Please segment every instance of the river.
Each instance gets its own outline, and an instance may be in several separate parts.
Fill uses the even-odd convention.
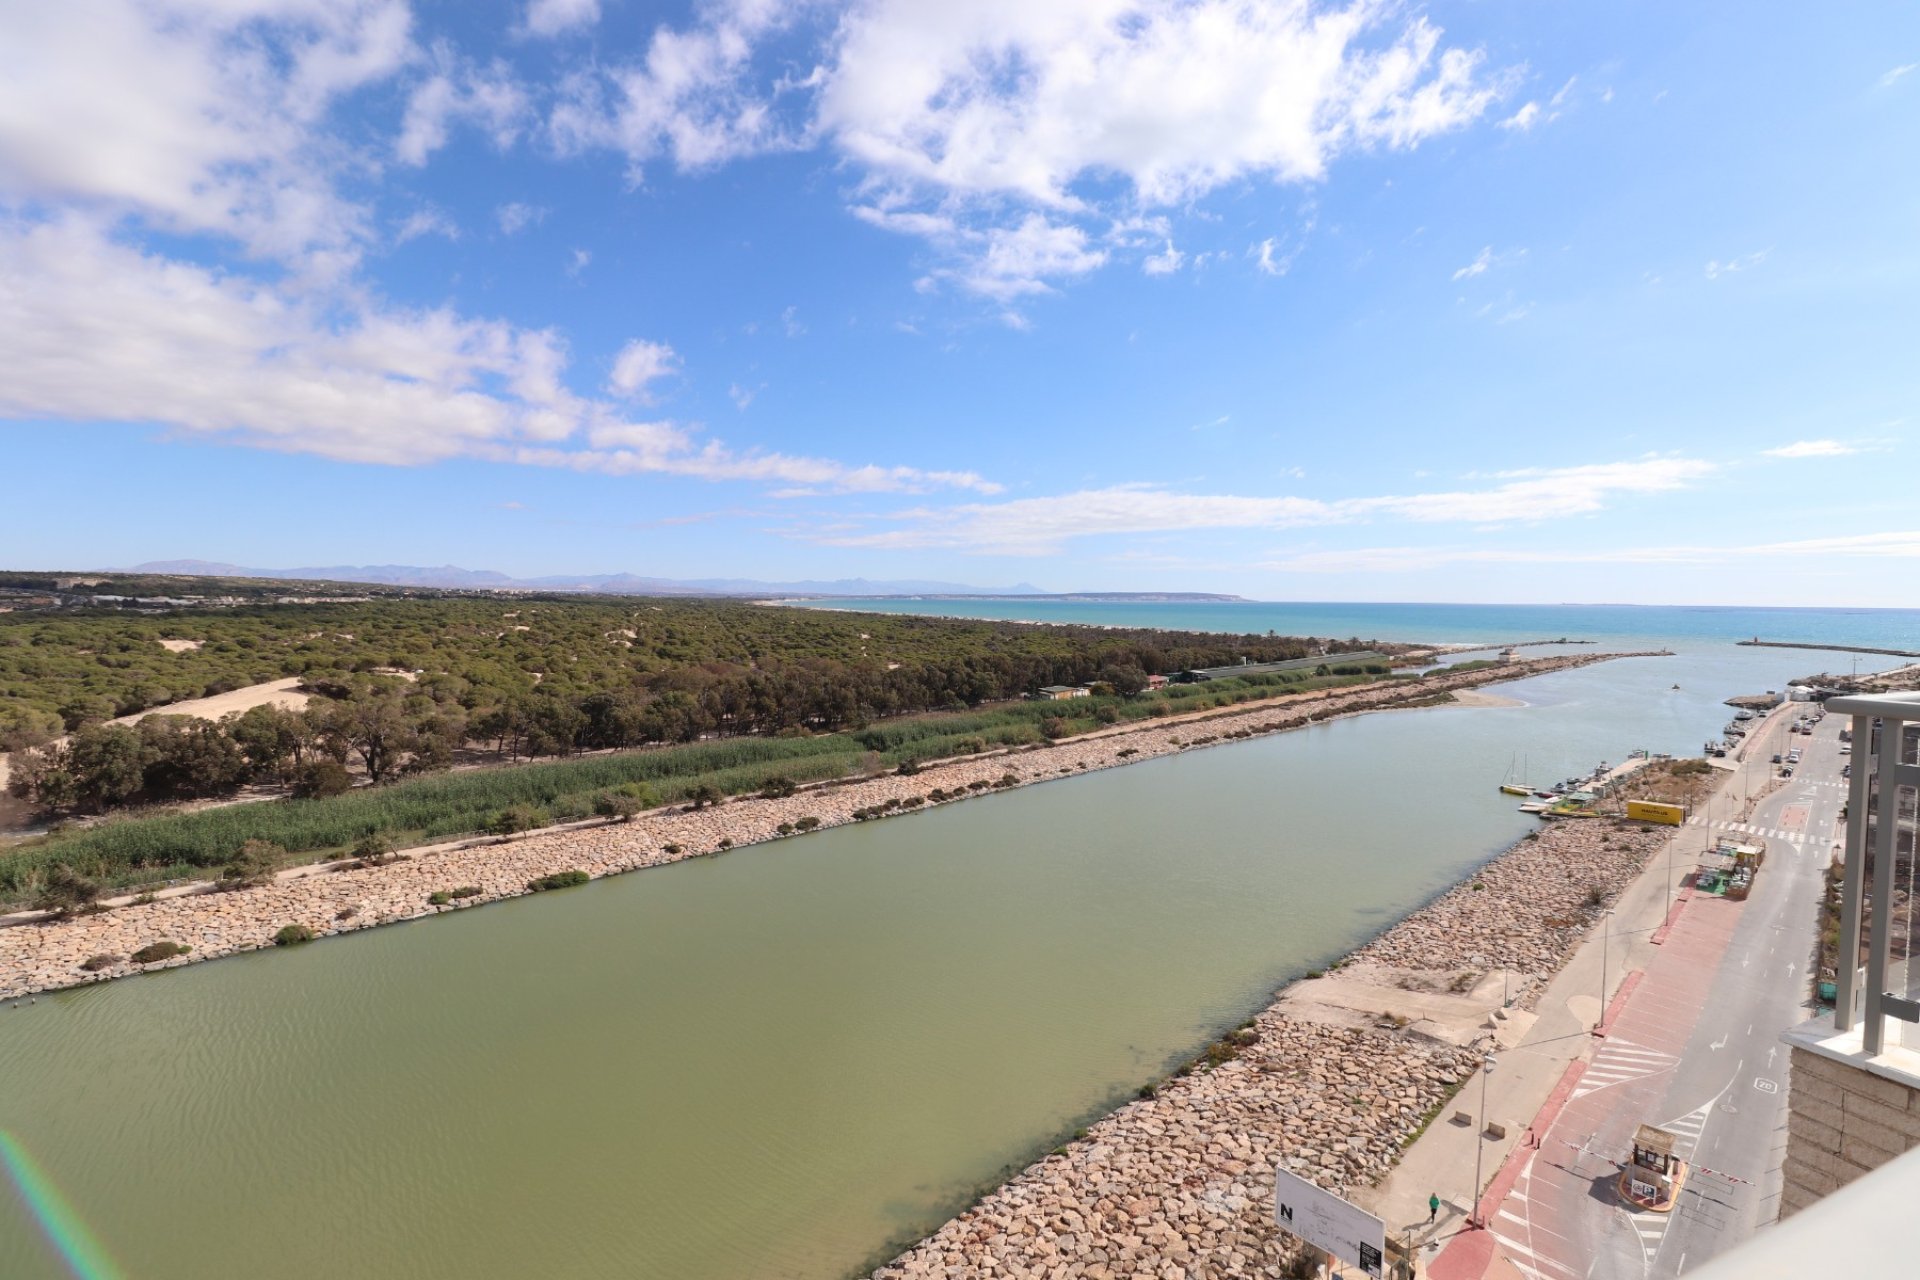
[[[1354,945],[1458,878],[1530,826],[1494,788],[1517,757],[1543,782],[1639,748],[1690,752],[1728,717],[1720,697],[1780,685],[1826,656],[1735,647],[1719,640],[1668,658],[1623,660],[1497,688],[1527,705],[1388,712],[1098,773],[382,930],[55,994],[0,1012],[0,1126],[17,1195],[0,1198],[0,1276],[172,1279],[242,1276],[821,1278],[855,1272],[943,1220],[969,1197],[1263,1004],[1276,986]],[[48,1238],[48,1227],[93,1261],[69,1272]]]

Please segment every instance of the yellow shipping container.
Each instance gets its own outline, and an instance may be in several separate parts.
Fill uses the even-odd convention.
[[[1682,806],[1648,801],[1629,800],[1626,806],[1626,815],[1629,819],[1668,825],[1681,825],[1685,819],[1685,811]]]

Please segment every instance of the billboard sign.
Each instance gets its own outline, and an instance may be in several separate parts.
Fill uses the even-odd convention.
[[[1628,800],[1626,807],[1626,815],[1629,819],[1668,825],[1682,825],[1685,819],[1685,810],[1682,806],[1648,801]]]
[[[1278,1226],[1301,1240],[1359,1269],[1368,1276],[1381,1277],[1384,1273],[1385,1233],[1383,1221],[1335,1195],[1284,1170],[1276,1169],[1275,1215]]]

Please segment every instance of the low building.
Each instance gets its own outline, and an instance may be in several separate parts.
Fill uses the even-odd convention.
[[[1149,674],[1147,678],[1146,689],[1151,690],[1158,690],[1166,688],[1169,683],[1169,677],[1161,674]]]
[[[1065,700],[1089,697],[1091,692],[1086,686],[1075,686],[1054,685],[1042,687],[1036,696],[1044,700]]]

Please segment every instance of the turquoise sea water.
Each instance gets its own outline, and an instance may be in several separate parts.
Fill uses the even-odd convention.
[[[1193,603],[1147,603],[1018,599],[974,600],[887,598],[817,602],[818,606],[880,612],[1232,632],[1448,643],[1507,642],[1565,637],[1644,647],[1651,641],[1678,649],[1752,638],[1920,650],[1920,610],[1594,605],[1475,605],[1407,603],[1356,604],[1299,602]]]

